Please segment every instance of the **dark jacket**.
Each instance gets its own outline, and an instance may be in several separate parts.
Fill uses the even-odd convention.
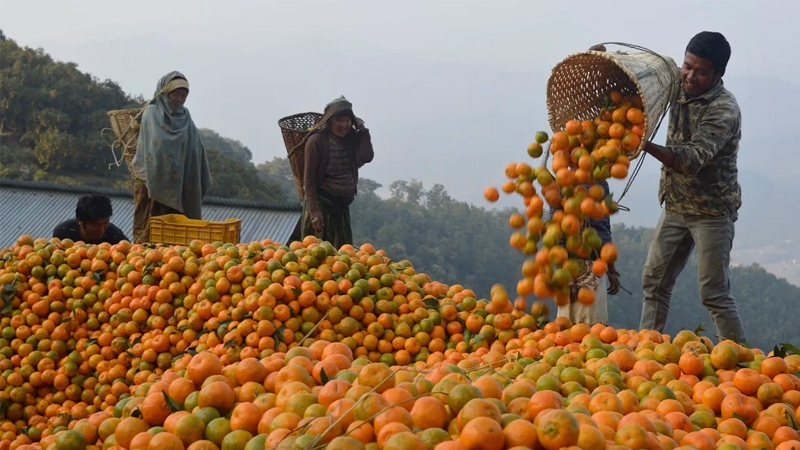
[[[319,206],[317,186],[322,185],[330,160],[330,132],[326,129],[316,133],[308,138],[305,145],[304,179],[303,184],[307,205],[312,217],[321,217],[322,213]],[[345,137],[345,145],[351,155],[351,166],[356,187],[358,180],[358,169],[373,160],[374,154],[369,129],[363,128],[361,130],[351,133]]]

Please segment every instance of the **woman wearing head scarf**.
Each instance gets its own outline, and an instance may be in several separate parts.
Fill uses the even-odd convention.
[[[337,249],[346,244],[352,244],[352,234],[349,207],[357,193],[358,169],[373,160],[374,154],[370,134],[363,121],[354,116],[351,103],[342,96],[327,105],[323,116],[306,139],[303,184],[305,195],[303,216],[301,225],[302,237],[312,235],[332,243]]]
[[[191,219],[201,219],[202,198],[211,187],[210,171],[202,141],[188,110],[184,106],[189,90],[188,80],[179,72],[173,71],[159,80],[154,98],[142,114],[136,153],[132,161],[134,176],[134,217],[133,240],[138,244],[149,240],[149,223],[152,216],[168,214],[182,214]]]

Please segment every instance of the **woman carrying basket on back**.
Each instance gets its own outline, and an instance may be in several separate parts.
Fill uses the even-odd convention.
[[[184,106],[189,90],[188,82],[182,73],[174,71],[161,78],[157,86],[155,97],[143,112],[136,153],[131,163],[134,174],[134,215],[133,238],[135,243],[147,242],[149,238],[150,217],[168,214],[182,214],[191,219],[201,219],[202,198],[211,187],[211,175],[203,143],[188,110]]]
[[[326,105],[323,116],[308,136],[298,145],[305,145],[303,186],[305,195],[301,228],[302,238],[311,235],[332,243],[337,249],[346,244],[352,244],[353,240],[349,208],[357,193],[358,173],[359,168],[373,160],[374,154],[369,130],[365,127],[363,121],[355,117],[352,110],[352,104],[342,96]]]

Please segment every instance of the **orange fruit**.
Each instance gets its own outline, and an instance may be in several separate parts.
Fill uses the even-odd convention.
[[[638,149],[641,143],[641,137],[634,133],[628,133],[623,136],[622,141],[622,146],[625,151],[630,152],[634,151],[634,150]]]
[[[206,379],[214,375],[218,375],[222,374],[222,364],[219,358],[211,352],[200,352],[193,356],[192,359],[186,369],[187,370],[186,374],[187,378],[193,382],[195,386],[200,387]]]
[[[649,441],[647,431],[642,426],[632,423],[620,427],[616,433],[614,442],[618,445],[624,446],[630,448],[649,448]]]
[[[142,418],[149,424],[155,426],[159,426],[163,424],[166,419],[172,412],[167,405],[166,399],[161,392],[147,395],[140,407]]]
[[[536,448],[538,440],[537,429],[532,423],[526,420],[515,420],[504,427],[503,431],[506,449],[519,446],[530,448]]]
[[[579,289],[577,298],[579,302],[585,305],[592,305],[595,301],[595,293],[591,288],[583,287]]]
[[[565,130],[567,134],[576,136],[582,133],[582,129],[581,122],[576,120],[569,120],[565,126]]]
[[[642,124],[644,121],[644,115],[641,109],[633,107],[635,108],[629,108],[626,114],[627,121],[635,125],[638,124]]]
[[[557,450],[561,448],[572,446],[578,443],[580,432],[580,427],[579,423],[573,414],[568,411],[559,409],[553,409],[555,410],[545,411],[541,417],[538,424],[537,433],[538,440],[541,446],[548,450]]]
[[[251,403],[246,402],[237,404],[234,408],[230,420],[230,426],[232,430],[244,430],[249,432],[254,435],[258,435],[258,426],[261,416],[261,412],[258,407]]]
[[[606,443],[606,439],[602,431],[597,427],[587,424],[580,424],[577,446],[584,450],[601,450],[605,448]],[[609,429],[610,431],[614,431]]]
[[[148,423],[141,419],[133,417],[129,417],[121,420],[117,425],[114,434],[117,443],[123,447],[130,448],[133,438],[140,433],[148,431],[150,427],[149,427]]]
[[[180,439],[184,446],[188,447],[193,443],[202,440],[205,435],[205,423],[197,415],[187,414],[179,418],[174,428],[173,434]]]
[[[495,202],[499,200],[499,193],[497,189],[493,187],[489,187],[485,189],[484,194],[485,199],[490,202]]]
[[[202,408],[205,407],[211,407],[216,409],[223,414],[228,412],[233,406],[235,399],[233,390],[228,383],[220,381],[215,381],[202,388],[200,391],[198,399],[198,406]]]
[[[477,417],[465,425],[462,430],[459,440],[464,447],[469,450],[500,450],[504,449],[505,437],[499,422],[488,417]]]
[[[182,450],[185,448],[183,443],[176,435],[169,433],[158,433],[151,439],[148,446],[148,450]]]
[[[614,122],[616,123],[611,124],[608,130],[608,133],[611,138],[620,139],[625,135],[625,128],[623,124]]]
[[[236,379],[241,386],[250,381],[258,383],[263,383],[268,373],[266,368],[257,358],[246,358],[238,363],[236,370]]]

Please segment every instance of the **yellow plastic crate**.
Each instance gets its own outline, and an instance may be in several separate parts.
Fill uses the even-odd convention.
[[[190,219],[183,215],[175,214],[150,217],[150,242],[173,245],[187,245],[194,240],[199,240],[209,243],[218,242],[238,244],[240,240],[241,224],[241,219],[229,219],[224,222],[218,222]]]

